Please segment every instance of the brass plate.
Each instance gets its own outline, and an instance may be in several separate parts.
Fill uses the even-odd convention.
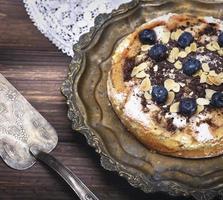
[[[223,161],[222,157],[196,160],[175,158],[161,155],[151,151],[146,148],[131,135],[122,125],[110,106],[107,96],[106,86],[107,74],[111,64],[111,56],[114,49],[118,42],[125,36],[134,30],[134,28],[151,19],[170,12],[179,13],[185,12],[203,16],[213,16],[221,19],[223,12],[223,4],[219,1],[197,1],[193,0],[178,1],[152,0],[142,1],[138,0],[124,5],[110,14],[104,14],[100,15],[96,18],[95,25],[90,32],[82,36],[79,41],[74,47],[74,56],[70,65],[67,80],[63,83],[62,90],[67,99],[67,103],[69,107],[68,116],[72,123],[73,129],[78,131],[85,135],[89,144],[94,147],[101,156],[101,164],[105,169],[118,172],[120,176],[125,177],[132,186],[139,188],[146,192],[162,191],[167,192],[171,195],[182,195],[186,196],[191,195],[200,200],[208,200],[223,193]]]

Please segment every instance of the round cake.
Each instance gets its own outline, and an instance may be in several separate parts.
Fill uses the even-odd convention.
[[[114,51],[112,58],[112,64],[107,83],[108,96],[113,108],[117,114],[124,126],[142,142],[146,146],[163,154],[186,158],[200,158],[216,156],[223,153],[223,23],[219,18],[194,16],[187,14],[170,14],[156,18],[144,24],[137,28],[120,42]]]

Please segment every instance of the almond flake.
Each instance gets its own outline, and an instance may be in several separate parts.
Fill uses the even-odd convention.
[[[215,41],[214,42],[213,40],[212,45],[215,50],[220,50],[220,48],[219,44]]]
[[[131,77],[133,77],[137,74],[145,69],[149,66],[148,62],[144,62],[139,65],[133,68],[131,75]]]
[[[194,42],[190,44],[190,48],[192,52],[196,52],[197,48],[197,46],[195,42]]]
[[[177,32],[172,32],[170,38],[172,39],[170,40],[175,40],[175,33]]]
[[[194,76],[192,77],[201,76],[202,72],[203,74],[204,72],[202,70],[198,70],[194,75],[191,76]],[[206,71],[205,73],[206,74]]]
[[[218,54],[221,56],[223,56],[223,49],[219,49],[221,50],[218,50]]]
[[[164,81],[164,86],[168,91],[173,90],[175,92],[179,92],[180,90],[180,85],[173,80],[172,79],[168,79]]]
[[[221,86],[222,80],[219,76],[213,76],[209,75],[208,78],[210,81],[211,82],[215,85],[219,86],[220,84]]]
[[[170,36],[170,32],[168,31],[169,32],[164,32],[164,33],[161,39],[162,43],[167,44],[169,42]]]
[[[147,56],[144,52],[143,54],[141,54],[135,57],[135,61],[136,63],[140,63],[141,62],[147,58]]]
[[[171,103],[173,102],[175,97],[175,93],[171,91],[168,92],[168,97],[166,102],[166,106],[167,105],[173,104]]]
[[[177,29],[177,31],[175,33],[175,40],[179,40],[178,39],[182,33],[183,31],[181,29]]]
[[[177,47],[174,47],[170,52],[169,56],[168,61],[172,63],[175,62],[176,58],[178,58],[179,50]]]
[[[202,73],[200,76],[200,83],[206,83],[207,79],[207,77],[206,73]]]
[[[143,71],[139,72],[137,75],[136,73],[136,78],[142,78],[146,77],[147,74]]]
[[[185,49],[185,51],[187,54],[191,53],[192,49],[191,51],[191,47],[187,46]]]
[[[217,50],[213,47],[212,43],[208,43],[206,46],[207,49],[211,51],[215,51]]]
[[[152,97],[147,91],[146,93],[145,91],[144,96],[146,100],[151,100],[152,98]]]
[[[141,51],[147,51],[153,46],[149,45],[142,45],[141,47]]]
[[[209,72],[210,70],[208,63],[203,63],[202,66],[202,70],[203,68],[204,72]]]
[[[212,97],[212,95],[217,91],[215,91],[211,89],[205,89],[205,98],[210,100]]]
[[[141,83],[140,88],[141,90],[146,92],[147,91],[151,89],[151,82],[149,78],[147,76],[146,79],[145,77]]]
[[[170,111],[171,113],[175,113],[179,111],[179,102],[177,102],[175,103],[170,106]]]
[[[198,114],[204,110],[204,105],[197,105],[196,115],[197,114]]]
[[[178,55],[179,56],[177,57],[184,58],[188,55],[187,54],[185,51],[181,51]]]
[[[204,98],[198,98],[196,101],[198,105],[209,105],[210,101],[208,99]]]
[[[210,81],[210,76],[207,76],[206,83],[210,85],[213,85],[213,82]]]
[[[181,69],[182,68],[182,64],[179,60],[175,62],[174,65],[176,69]]]
[[[209,73],[210,76],[218,76],[214,70],[211,70]]]

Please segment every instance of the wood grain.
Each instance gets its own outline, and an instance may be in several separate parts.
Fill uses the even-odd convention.
[[[139,190],[131,187],[126,181],[115,173],[106,171],[101,167],[99,157],[92,148],[87,145],[83,136],[71,130],[71,125],[66,116],[67,110],[65,99],[60,92],[60,86],[66,76],[67,68],[71,58],[63,54],[42,35],[32,23],[27,15],[23,6],[22,0],[0,0],[0,71],[30,102],[57,130],[59,137],[59,142],[57,148],[51,153],[60,160],[81,178],[97,195],[101,200],[133,200],[138,199],[142,200],[147,199],[155,200],[176,199],[193,199],[184,197],[174,198],[162,193],[152,194],[145,194]],[[8,168],[1,160],[0,165],[0,199],[7,200],[15,199],[30,200],[34,199],[43,200],[43,199],[50,200],[69,200],[77,198],[65,183],[46,167],[39,163],[37,163],[30,169],[23,171],[18,171]]]

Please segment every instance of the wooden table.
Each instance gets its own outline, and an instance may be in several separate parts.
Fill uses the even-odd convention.
[[[24,9],[22,0],[0,0],[0,71],[30,102],[55,128],[59,136],[59,141],[58,145],[52,154],[55,156],[80,177],[95,193],[101,200],[131,200],[140,199],[138,200],[149,199],[159,200],[168,199],[187,199],[185,198],[174,198],[164,194],[145,194],[139,190],[133,188],[122,178],[115,173],[109,172],[103,169],[100,165],[99,157],[92,148],[87,145],[85,138],[81,135],[72,131],[71,124],[67,118],[67,108],[65,98],[61,95],[60,90],[61,84],[65,79],[67,71],[67,67],[71,59],[60,51],[43,36],[31,22]],[[0,165],[0,200],[15,199],[29,200],[34,199],[42,200],[59,199],[63,200],[78,199],[65,183],[53,173],[40,163],[36,163],[32,168],[24,171],[17,171],[9,168],[1,160]]]

